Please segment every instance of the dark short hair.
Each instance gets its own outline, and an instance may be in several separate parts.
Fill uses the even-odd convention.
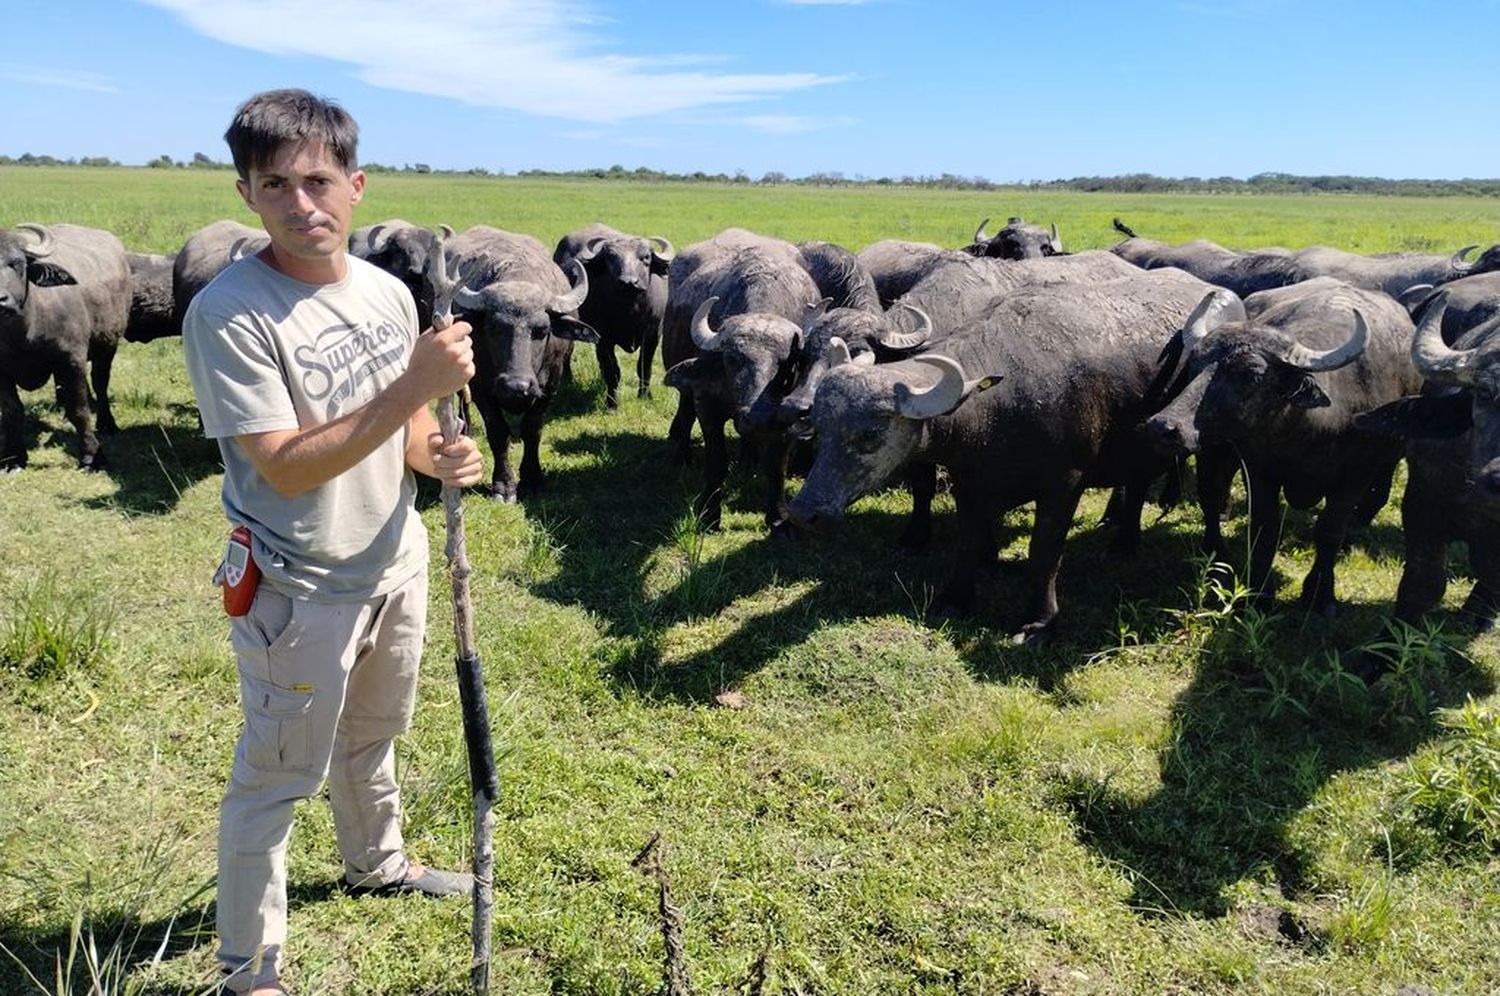
[[[278,89],[255,94],[240,106],[224,136],[240,179],[248,179],[249,170],[267,166],[286,144],[320,143],[347,174],[355,171],[358,127],[351,115],[336,103],[301,89]]]

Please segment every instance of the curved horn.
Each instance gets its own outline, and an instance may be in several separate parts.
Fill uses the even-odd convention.
[[[691,325],[691,339],[702,351],[715,351],[721,346],[722,336],[714,331],[709,323],[709,313],[720,298],[712,296],[702,302],[694,313]]]
[[[574,258],[580,262],[587,262],[593,260],[604,248],[608,240],[604,237],[595,237],[587,241],[582,249]]]
[[[1398,303],[1411,315],[1415,317],[1432,297],[1436,289],[1435,285],[1428,283],[1413,284],[1401,292],[1397,297]]]
[[[1444,343],[1441,334],[1442,319],[1448,303],[1448,296],[1444,292],[1429,304],[1416,330],[1411,351],[1412,360],[1419,372],[1429,380],[1469,386],[1474,382],[1474,368],[1478,358],[1476,349],[1454,350]]]
[[[589,287],[587,273],[581,264],[575,260],[570,262],[563,268],[565,272],[570,272],[574,278],[571,290],[554,298],[549,310],[558,314],[569,314],[577,311],[587,298]]]
[[[23,231],[31,233],[35,238],[34,244],[24,247],[24,253],[31,258],[43,258],[52,254],[54,246],[54,238],[51,232],[42,225],[34,223],[20,223],[14,226],[16,231]]]
[[[455,287],[453,295],[453,303],[467,310],[474,311],[483,310],[485,298],[482,290],[476,290],[460,284]]]
[[[905,417],[920,420],[936,417],[953,410],[962,400],[966,392],[966,385],[963,368],[959,362],[942,354],[930,354],[916,357],[915,362],[935,368],[940,375],[936,384],[924,391],[914,392],[907,383],[899,382],[895,385],[897,412]]]
[[[1056,222],[1050,224],[1051,241],[1054,252],[1059,253],[1063,252],[1063,245],[1060,239]]]
[[[976,229],[972,241],[976,243],[988,241],[991,237],[986,230],[990,218],[984,218]]]
[[[671,242],[664,237],[658,236],[649,236],[648,241],[659,244],[660,249],[653,253],[660,262],[670,262],[675,256],[675,250]]]
[[[805,332],[822,317],[826,314],[834,298],[825,296],[820,301],[805,303],[801,326]]]
[[[1329,371],[1347,365],[1358,357],[1365,349],[1368,336],[1367,323],[1358,308],[1353,310],[1354,329],[1349,339],[1342,344],[1327,350],[1313,350],[1300,343],[1289,341],[1279,352],[1279,359],[1291,366],[1309,372]]]
[[[851,362],[851,354],[846,342],[840,337],[834,335],[824,347],[821,358],[829,369]]]
[[[366,246],[369,253],[374,254],[383,251],[385,244],[394,234],[392,227],[383,222],[372,227],[367,236]]]
[[[1456,271],[1460,273],[1466,273],[1473,269],[1473,264],[1467,263],[1464,258],[1469,253],[1478,248],[1478,244],[1463,247],[1457,251],[1450,260],[1450,266]]]
[[[254,236],[240,237],[232,243],[229,250],[229,261],[234,262],[247,255],[251,255],[258,250],[252,249],[252,245],[258,241],[258,237]]]
[[[876,340],[884,347],[895,350],[905,350],[917,348],[927,342],[931,337],[933,329],[930,317],[923,309],[900,300],[896,305],[915,314],[918,319],[918,327],[910,332],[902,333],[892,332]],[[888,325],[894,324],[888,321]]]
[[[1182,336],[1183,353],[1189,352],[1214,329],[1228,322],[1241,322],[1246,320],[1246,313],[1239,297],[1232,292],[1224,289],[1217,289],[1207,294],[1188,317]]]
[[[454,237],[455,231],[452,227],[445,223],[439,226],[440,233],[443,239],[448,239]]]

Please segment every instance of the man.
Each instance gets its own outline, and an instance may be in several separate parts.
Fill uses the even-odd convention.
[[[238,174],[237,190],[271,237],[267,249],[233,263],[194,299],[183,324],[186,360],[208,437],[219,439],[225,470],[222,501],[231,524],[248,527],[261,579],[247,614],[231,620],[245,720],[220,814],[217,919],[227,989],[259,996],[285,993],[278,975],[286,932],[286,848],[296,800],[313,795],[327,778],[346,882],[354,891],[454,894],[472,892],[472,876],[416,866],[404,854],[392,742],[411,719],[427,602],[427,536],[414,507],[414,470],[459,487],[477,483],[484,474],[477,445],[466,436],[446,446],[427,404],[464,386],[475,370],[467,323],[418,335],[415,303],[400,282],[345,252],[352,214],[366,183],[356,164],[357,125],[342,108],[299,89],[258,93],[239,108],[225,136]]]

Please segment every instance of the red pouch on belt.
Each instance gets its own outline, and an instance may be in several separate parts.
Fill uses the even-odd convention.
[[[227,615],[233,617],[243,616],[249,612],[260,577],[260,571],[253,558],[251,547],[251,533],[247,526],[237,526],[230,534],[224,559],[215,575],[215,582],[222,586],[224,608]]]

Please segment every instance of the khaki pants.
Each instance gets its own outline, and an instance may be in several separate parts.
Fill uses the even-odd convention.
[[[287,927],[286,849],[296,801],[314,795],[326,778],[347,882],[374,886],[401,879],[406,871],[392,740],[410,726],[426,616],[427,579],[424,571],[391,593],[361,602],[328,604],[288,598],[262,583],[248,615],[230,620],[237,657],[245,722],[236,750],[229,785],[222,804],[218,848],[218,961],[229,975],[228,989],[241,992],[276,980]]]

